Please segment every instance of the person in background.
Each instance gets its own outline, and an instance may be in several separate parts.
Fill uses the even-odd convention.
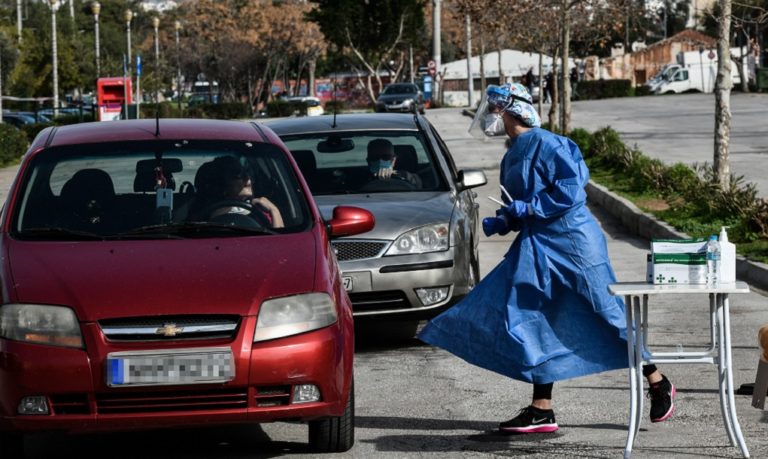
[[[553,409],[552,394],[554,382],[586,375],[628,367],[625,308],[622,300],[609,294],[607,287],[616,280],[608,255],[606,241],[599,225],[586,206],[586,185],[590,176],[578,146],[567,138],[540,128],[541,121],[526,88],[520,84],[489,87],[486,92],[488,106],[499,111],[503,124],[498,129],[510,137],[510,145],[500,164],[500,184],[505,188],[501,198],[505,204],[491,217],[484,219],[482,225],[486,236],[519,232],[503,260],[460,302],[428,323],[419,336],[421,340],[443,348],[473,364],[533,385],[532,401],[515,416],[499,424],[499,431],[507,433],[553,432],[559,429]],[[648,381],[651,401],[650,417],[653,422],[665,421],[674,413],[675,386],[653,365],[646,365],[642,371]]]
[[[579,81],[579,73],[577,67],[573,67],[570,72],[569,77],[572,91],[571,96],[572,99],[578,99],[579,95],[577,89]]]

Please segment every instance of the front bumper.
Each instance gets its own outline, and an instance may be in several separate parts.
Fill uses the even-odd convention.
[[[405,315],[427,318],[454,303],[468,292],[470,288],[460,260],[456,260],[456,249],[452,247],[447,251],[423,254],[388,256],[358,260],[339,262],[343,277],[351,278],[352,289],[347,291],[353,304],[353,313],[355,317],[386,315],[390,316]],[[447,298],[437,303],[426,305],[419,299],[416,290],[422,288],[436,288],[445,286],[449,289]]]
[[[245,336],[252,337],[255,326],[255,317],[244,318],[236,339],[228,344],[220,341],[185,343],[174,342],[130,344],[105,342],[96,323],[82,326],[87,350],[61,348],[0,340],[0,430],[18,432],[60,431],[75,432],[96,432],[286,420],[303,421],[342,414],[351,385],[353,336],[342,333],[342,327],[339,323],[323,329],[263,343],[251,343]],[[167,386],[124,387],[112,388],[106,385],[106,370],[104,364],[108,353],[117,351],[216,346],[230,345],[235,360],[235,378],[228,383]],[[20,400],[27,396],[43,396],[47,398],[50,415],[18,415],[17,410]],[[314,384],[320,388],[321,401],[297,404],[291,401],[296,384]]]

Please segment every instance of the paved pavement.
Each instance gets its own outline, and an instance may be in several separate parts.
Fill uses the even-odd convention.
[[[669,163],[682,162],[686,164],[713,162],[714,150],[714,94],[690,94],[608,99],[596,101],[574,101],[573,106],[572,123],[591,132],[610,125],[628,145],[637,145],[645,155]],[[751,93],[747,94],[734,92],[730,95],[732,117],[729,160],[733,174],[744,176],[745,181],[755,184],[760,196],[768,197],[768,129],[765,124],[768,119],[768,93]]]

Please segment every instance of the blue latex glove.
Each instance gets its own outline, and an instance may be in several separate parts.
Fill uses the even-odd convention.
[[[527,203],[520,201],[516,200],[506,206],[503,210],[506,215],[516,218],[523,218],[529,215],[528,212],[528,207]]]
[[[507,222],[503,217],[487,217],[482,220],[482,226],[484,234],[488,237],[497,234],[503,235],[508,233]]]

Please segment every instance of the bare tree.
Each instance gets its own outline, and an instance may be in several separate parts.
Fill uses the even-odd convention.
[[[729,156],[729,147],[731,123],[730,96],[732,84],[731,73],[730,44],[731,14],[731,0],[718,0],[720,15],[718,19],[718,38],[717,42],[718,54],[717,75],[715,93],[715,120],[714,153],[713,163],[717,179],[721,187],[727,186],[730,177]]]

